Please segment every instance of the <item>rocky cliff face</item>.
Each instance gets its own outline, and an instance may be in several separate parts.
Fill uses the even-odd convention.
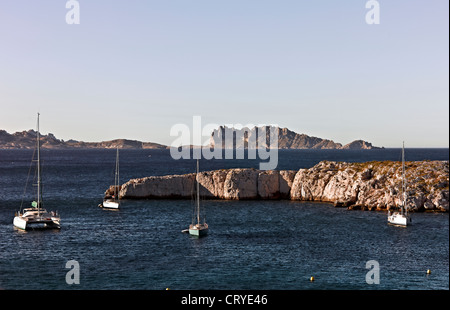
[[[294,200],[330,202],[339,207],[346,207],[350,209],[384,210],[392,208],[399,204],[401,197],[401,163],[387,161],[383,162],[349,163],[324,161],[309,169],[301,169],[297,171],[261,171],[253,169],[231,169],[201,172],[197,176],[193,174],[152,177],[131,180],[121,186],[120,194],[122,198],[134,199],[151,198],[191,198],[194,192],[195,180],[199,182],[201,196],[205,198],[237,200],[244,199],[290,199]],[[449,163],[441,161],[406,162],[407,195],[407,205],[411,211],[423,211],[430,210],[448,212],[449,208]]]
[[[177,175],[150,177],[131,180],[121,186],[120,194],[121,198],[135,199],[148,198],[179,198],[186,199],[192,197],[195,189],[195,180],[199,181],[200,194],[203,198],[236,200],[249,199],[274,199],[285,198],[289,199],[291,186],[295,175],[295,171],[261,171],[253,169],[228,169],[226,170],[221,170],[200,172],[196,178],[195,174]],[[112,187],[106,191],[106,195],[110,195],[113,191]]]
[[[353,209],[383,210],[393,208],[400,203],[402,178],[401,163],[397,162],[385,161],[386,162],[350,163],[322,162],[310,169],[300,169],[296,175],[291,190],[291,199],[299,200],[333,202],[337,206],[347,207]],[[406,170],[407,198],[406,203],[410,210],[415,211],[436,210],[448,212],[449,206],[449,162],[435,161],[422,161],[420,162],[406,162]]]

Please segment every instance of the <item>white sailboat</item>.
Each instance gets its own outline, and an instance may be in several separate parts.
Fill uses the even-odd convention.
[[[60,229],[60,217],[57,213],[52,211],[48,212],[43,208],[42,189],[41,175],[40,150],[39,112],[38,114],[37,121],[37,158],[36,162],[37,176],[37,183],[35,184],[37,188],[37,201],[33,201],[30,208],[26,208],[22,210],[22,205],[18,212],[16,212],[13,222],[13,225],[18,228],[25,230],[32,228],[52,228]]]
[[[406,205],[406,191],[405,168],[405,164],[404,147],[404,143],[403,141],[402,154],[402,199],[399,212],[398,210],[394,212],[388,211],[388,223],[401,226],[408,226],[412,221],[408,213],[408,209]]]
[[[195,213],[194,211],[195,219],[194,217],[192,223],[189,227],[189,234],[195,236],[199,237],[206,236],[208,232],[209,226],[204,220],[201,224],[200,217],[200,202],[199,183],[197,177],[199,173],[199,162],[197,159],[196,185],[196,204]]]
[[[107,198],[105,197],[103,201],[99,206],[103,208],[112,209],[119,209],[120,203],[119,190],[120,192],[119,177],[119,148],[117,148],[116,155],[115,177],[114,184],[114,193],[111,198]]]

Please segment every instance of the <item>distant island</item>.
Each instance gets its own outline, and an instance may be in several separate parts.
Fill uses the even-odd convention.
[[[41,148],[52,149],[84,148],[87,149],[108,149],[112,148],[129,149],[165,149],[168,147],[161,144],[149,142],[143,142],[134,140],[122,139],[118,139],[100,142],[88,142],[78,141],[71,139],[66,141],[57,138],[51,133],[45,135],[41,135],[40,139],[41,143]],[[34,130],[23,131],[12,134],[0,129],[0,149],[33,149],[36,144],[37,132]]]
[[[235,137],[233,137],[233,145],[237,148],[246,148],[249,142],[252,138],[256,139],[255,136],[259,136],[262,129],[264,129],[266,134],[266,139],[262,141],[264,147],[270,147],[270,131],[277,131],[278,135],[278,149],[380,149],[367,141],[357,140],[344,145],[333,141],[303,134],[299,134],[286,128],[274,127],[266,126],[266,128],[258,127],[237,129],[221,126],[212,132],[210,140],[211,148],[221,143],[222,141],[222,148],[225,148],[225,139],[227,130],[233,130],[235,133]]]
[[[343,145],[327,139],[309,136],[305,134],[299,134],[286,128],[270,127],[278,131],[278,149],[379,149],[369,142],[361,140],[356,140],[350,143]],[[129,149],[166,149],[171,147],[162,144],[125,139],[117,139],[99,142],[84,142],[71,139],[66,141],[56,138],[51,132],[46,135],[41,134],[40,140],[42,148],[51,149],[68,149],[72,148],[99,149],[108,149],[112,148]],[[11,134],[4,130],[0,130],[0,149],[31,149],[35,147],[37,134],[35,130],[22,131]],[[234,129],[236,136],[241,135],[242,139],[236,140],[235,136],[233,143],[236,148],[242,147],[246,147],[249,138],[258,133],[258,127],[251,128]],[[224,136],[224,131],[231,128],[221,126],[211,133],[210,144],[211,147],[217,146],[217,142],[220,135]]]

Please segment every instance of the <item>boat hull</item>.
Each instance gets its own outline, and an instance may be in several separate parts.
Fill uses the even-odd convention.
[[[407,226],[411,223],[411,219],[409,217],[399,213],[395,212],[396,213],[390,214],[388,216],[388,223],[395,225],[402,226]]]
[[[208,233],[208,229],[189,229],[189,233],[190,235],[199,237],[206,236]]]
[[[189,229],[189,233],[190,235],[199,237],[206,236],[208,233],[208,225],[206,224],[202,225],[190,225]]]
[[[119,203],[114,201],[103,201],[103,202],[100,206],[104,208],[111,209],[119,209]]]
[[[53,217],[51,219],[45,218],[25,218],[21,216],[15,216],[14,220],[13,221],[13,225],[18,228],[23,230],[34,229],[60,229],[60,222],[59,218]]]
[[[13,225],[18,228],[24,230],[26,230],[27,226],[27,221],[19,216],[15,216],[13,221]]]

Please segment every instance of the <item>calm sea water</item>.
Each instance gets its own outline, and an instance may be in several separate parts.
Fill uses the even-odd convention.
[[[203,202],[211,232],[206,238],[196,239],[180,232],[190,224],[193,202],[188,200],[159,200],[123,201],[120,211],[108,211],[97,207],[105,190],[113,180],[115,150],[42,150],[45,207],[49,210],[58,210],[62,218],[62,229],[58,231],[19,231],[13,228],[12,220],[21,203],[33,151],[21,150],[0,150],[0,289],[146,289],[159,290],[169,287],[173,289],[389,289],[449,289],[449,214],[413,214],[413,225],[406,229],[386,225],[386,214],[379,212],[350,211],[334,208],[329,204],[286,201],[227,201],[209,200]],[[195,171],[195,162],[191,160],[172,160],[167,150],[124,150],[120,152],[121,180],[156,175],[189,173]],[[303,150],[293,151],[280,151],[278,169],[290,169],[309,168],[321,160],[360,162],[374,160],[400,160],[400,150],[396,149],[363,151],[340,150],[320,151]],[[407,160],[449,160],[449,149],[406,149]],[[259,160],[201,160],[201,170],[240,167],[258,167]],[[66,284],[66,263],[70,260],[77,260],[80,266],[80,285]],[[375,259],[380,265],[380,284],[366,284],[366,263]],[[28,205],[33,198],[32,188],[29,184],[23,204]],[[316,277],[314,282],[308,281],[311,276]],[[425,274],[427,269],[433,272],[429,275]]]

